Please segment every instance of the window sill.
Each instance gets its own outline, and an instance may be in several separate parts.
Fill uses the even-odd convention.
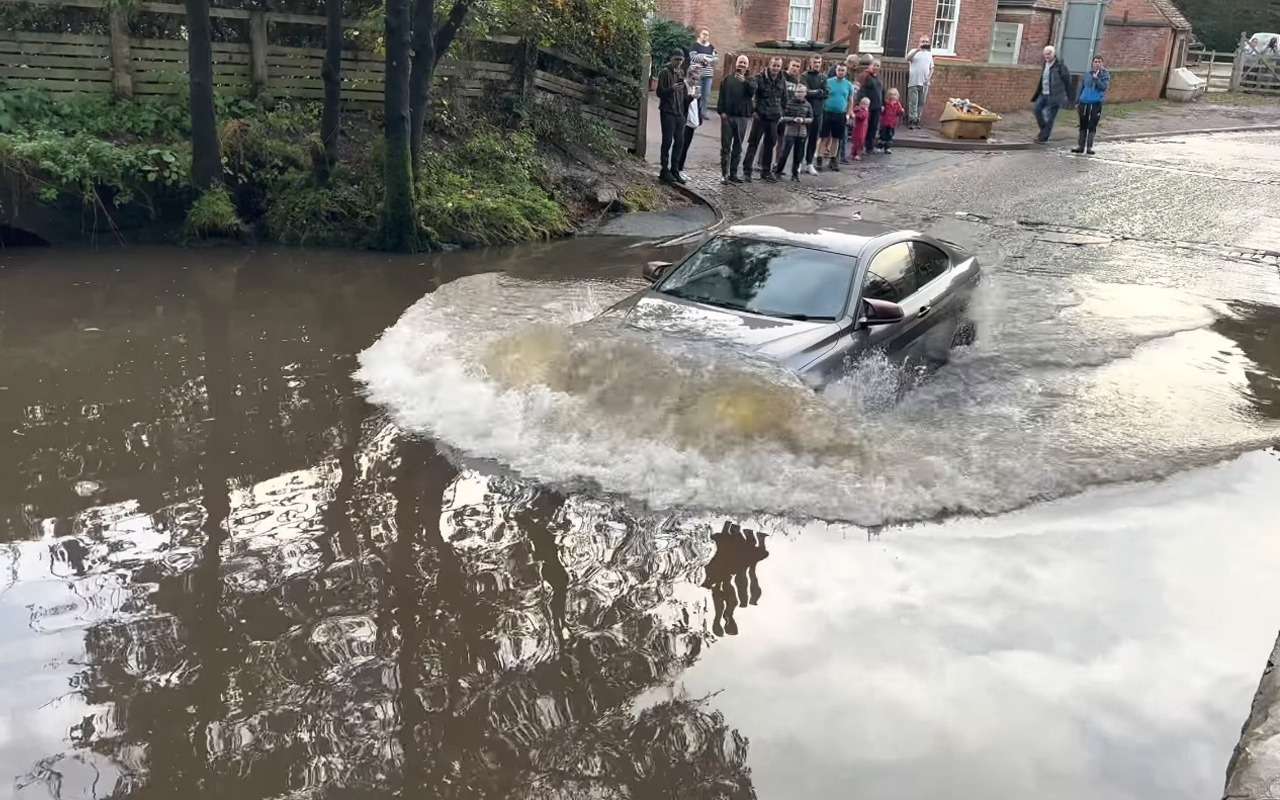
[[[859,48],[859,53],[879,54],[883,54],[883,46],[879,44],[860,43]]]

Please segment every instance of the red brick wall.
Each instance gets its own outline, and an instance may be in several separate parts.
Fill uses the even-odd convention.
[[[1042,63],[1042,53],[1044,47],[1053,43],[1059,15],[1046,10],[1036,10],[1028,14],[1004,13],[997,14],[996,21],[1023,25],[1023,30],[1018,63],[1032,66]]]
[[[733,0],[658,0],[658,16],[677,21],[697,29],[704,27],[710,30],[712,41],[721,52],[749,48],[761,41],[786,40],[788,28],[789,0],[752,0],[741,15],[736,14]],[[830,14],[833,0],[817,0],[813,13],[812,37],[819,41],[830,41],[832,37]],[[842,20],[854,19],[843,2],[837,12]],[[845,35],[845,24],[837,22],[835,39]],[[858,6],[856,19],[860,19],[861,0],[856,0]]]
[[[1153,68],[1162,69],[1167,65],[1174,36],[1173,28],[1166,27],[1134,26],[1108,22],[1105,27],[1100,50],[1109,66],[1126,68],[1149,69]]]
[[[1002,113],[1028,109],[1041,69],[1033,66],[981,65],[939,62],[935,75],[925,113],[926,120],[936,121],[948,99],[953,97],[966,98],[993,111]],[[1143,70],[1112,70],[1113,82],[1108,101],[1114,103],[1154,99],[1159,97],[1162,71],[1158,68]]]

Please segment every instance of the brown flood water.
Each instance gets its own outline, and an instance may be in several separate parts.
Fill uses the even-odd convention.
[[[636,798],[1194,798],[1216,791],[1276,631],[1280,542],[1275,526],[1280,460],[1260,449],[1153,484],[1117,486],[991,518],[967,518],[872,533],[850,525],[695,511],[653,511],[599,491],[548,488],[399,429],[352,378],[357,356],[421,296],[462,275],[504,269],[535,283],[550,275],[607,283],[630,278],[652,253],[616,240],[585,240],[492,253],[453,254],[426,262],[354,253],[147,248],[0,253],[0,797],[23,798]],[[1274,378],[1255,368],[1256,397],[1274,398]],[[1252,341],[1266,326],[1247,316],[1238,338]]]

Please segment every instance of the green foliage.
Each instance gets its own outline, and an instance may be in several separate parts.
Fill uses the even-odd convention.
[[[308,153],[304,140],[309,133],[318,129],[318,115],[314,106],[298,106],[282,102],[273,109],[250,116],[229,119],[223,126],[220,135],[225,170],[234,183],[268,183],[294,170],[304,169],[308,163]]]
[[[183,238],[189,240],[198,240],[214,238],[234,238],[239,236],[243,226],[237,215],[230,193],[224,187],[216,186],[198,198],[189,211],[183,226]]]
[[[696,41],[696,35],[693,28],[671,20],[660,18],[653,18],[648,25],[648,32],[651,59],[654,66],[653,75],[667,62],[671,53],[676,50],[687,51]]]
[[[621,157],[624,151],[612,128],[599,119],[584,114],[576,103],[563,98],[555,98],[540,94],[527,108],[527,123],[529,129],[539,141],[583,147],[599,154],[614,157]]]
[[[1195,32],[1206,48],[1222,51],[1234,51],[1238,46],[1241,33],[1251,35],[1258,32],[1280,32],[1280,20],[1277,16],[1275,3],[1268,0],[1235,0],[1228,2],[1221,0],[1175,0],[1176,4],[1193,25]]]
[[[125,101],[100,94],[82,94],[56,99],[47,92],[26,88],[0,90],[0,133],[44,131],[71,136],[83,134],[99,138],[120,141],[128,139],[180,139],[189,135],[189,115],[185,106],[170,100],[153,98]]]
[[[621,200],[626,210],[633,212],[649,212],[657,210],[662,207],[662,197],[657,187],[651,184],[637,184],[629,185],[621,194]]]
[[[333,172],[327,185],[317,187],[308,175],[297,173],[273,187],[266,217],[267,232],[272,238],[288,244],[326,246],[368,246],[374,243],[371,237],[380,225],[379,211],[382,200],[382,186],[379,173],[363,174],[340,166]]]
[[[647,35],[644,20],[656,7],[654,0],[490,0],[479,5],[468,31],[470,36],[510,32],[537,37],[540,45],[569,52],[594,64],[602,65],[627,74],[637,74],[641,45]]]
[[[53,202],[61,196],[79,196],[84,204],[103,203],[104,195],[114,206],[121,206],[141,197],[150,205],[150,195],[157,191],[181,189],[189,182],[189,152],[179,147],[161,147],[145,145],[119,145],[84,134],[69,137],[38,130],[33,135],[0,134],[0,168],[20,175],[37,188],[37,198],[44,202]]]
[[[427,153],[420,170],[418,186],[418,216],[423,234],[433,243],[447,242],[468,245],[491,245],[550,237],[568,232],[571,226],[564,211],[537,181],[541,171],[532,135],[525,133],[508,133],[488,129],[479,131],[469,138]]]

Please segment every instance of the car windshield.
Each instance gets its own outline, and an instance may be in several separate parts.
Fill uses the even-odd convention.
[[[788,319],[811,320],[833,320],[842,315],[855,273],[856,259],[849,256],[780,243],[733,237],[718,237],[712,239],[661,282],[656,291],[675,297],[729,309]]]

